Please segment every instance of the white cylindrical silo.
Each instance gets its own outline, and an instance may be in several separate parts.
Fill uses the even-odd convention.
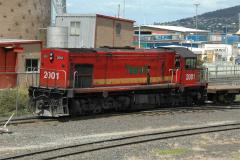
[[[50,48],[68,48],[68,27],[48,27],[47,32],[47,47]]]

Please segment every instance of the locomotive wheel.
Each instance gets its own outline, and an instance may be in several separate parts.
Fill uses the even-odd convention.
[[[197,95],[194,99],[194,103],[199,106],[206,104],[205,103],[205,99],[206,99],[203,95],[202,93],[201,95],[200,91],[198,94],[197,92]]]
[[[29,112],[34,114],[34,113],[36,110],[36,101],[34,101],[32,97],[31,98],[30,97],[27,105],[28,109]]]
[[[117,105],[116,103],[115,110],[118,112],[123,112],[129,110],[130,108],[129,109],[131,101],[129,97],[120,97],[118,98],[117,99]]]
[[[236,96],[233,94],[228,94],[230,95],[225,95],[225,99],[226,103],[231,104],[235,101]]]
[[[81,106],[79,101],[74,99],[72,101],[71,99],[70,111],[70,115],[74,117],[81,115],[85,114],[84,113],[84,112]]]
[[[36,106],[35,113],[40,116],[44,114],[44,107],[45,109],[44,100],[42,99],[37,101],[36,102]],[[38,112],[37,113],[37,111],[38,111]]]
[[[103,103],[103,109],[109,110],[110,109],[114,109],[115,108],[117,104],[114,98],[110,97],[109,97],[105,99]]]
[[[192,107],[193,105],[193,98],[188,96],[186,98],[186,104],[188,107]]]
[[[225,103],[222,96],[220,95],[213,95],[211,99],[211,101],[215,104],[220,104]]]
[[[233,103],[235,99],[235,95],[233,94],[224,94],[226,95],[221,95],[222,104],[223,103],[228,104],[232,104]]]
[[[98,114],[103,112],[102,103],[101,101],[97,99],[93,99],[90,105],[91,107],[92,113],[94,114]]]

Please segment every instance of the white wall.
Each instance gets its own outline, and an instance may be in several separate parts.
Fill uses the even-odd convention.
[[[205,51],[214,51],[215,54],[218,55],[222,56],[222,58],[226,58],[227,61],[230,61],[230,59],[233,55],[233,49],[232,45],[222,44],[205,44],[203,48],[204,48]]]
[[[68,48],[83,48],[81,47],[88,48],[94,48],[95,39],[96,21],[96,15],[79,15],[68,14],[61,16],[57,16],[56,21],[56,26],[59,26],[68,27]],[[70,23],[73,22],[80,22],[80,35],[78,36],[74,36],[70,35]]]

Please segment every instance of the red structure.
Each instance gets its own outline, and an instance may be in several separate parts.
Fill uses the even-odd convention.
[[[42,51],[40,78],[40,86],[34,86],[29,89],[34,109],[39,115],[50,116],[57,116],[73,114],[98,113],[108,109],[123,110],[127,110],[136,104],[173,105],[177,105],[186,104],[191,105],[197,102],[204,102],[206,95],[206,91],[207,83],[203,79],[202,69],[198,69],[196,65],[197,60],[195,55],[187,49],[183,48],[171,48],[147,50],[121,49],[114,49],[105,48],[101,49],[46,49]]]
[[[82,50],[76,49],[60,50],[54,49],[56,50],[47,49],[42,52],[42,67],[41,72],[40,86],[46,86],[56,88],[71,88],[75,86],[75,88],[89,88],[113,86],[125,86],[151,84],[158,84],[167,82],[171,80],[171,74],[168,69],[172,68],[174,62],[175,52],[171,51],[161,51],[161,55],[158,51],[119,51],[109,52],[105,50]],[[149,71],[149,82],[147,82],[146,76]],[[53,58],[54,59],[50,60],[49,59],[52,53]]]
[[[37,41],[19,40],[6,40],[2,39],[1,41],[0,39],[0,89],[8,88],[12,88],[16,86],[17,80],[17,69],[16,69],[18,66],[18,54],[20,54],[24,52],[24,48],[23,45],[26,44],[41,44],[41,41]]]

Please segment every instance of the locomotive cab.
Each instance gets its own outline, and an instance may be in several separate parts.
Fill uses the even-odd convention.
[[[186,48],[178,47],[174,47],[176,48],[170,48],[176,51],[175,61],[175,65],[173,71],[172,82],[180,84],[185,87],[196,86],[200,86],[198,85],[202,83],[204,85],[206,84],[206,80],[203,79],[207,76],[203,75],[205,73],[203,68],[197,67],[197,56],[191,51]]]
[[[197,56],[191,51],[186,48],[178,47],[174,48],[170,48],[176,51],[175,62],[175,67],[172,72],[172,82],[175,83],[179,84],[181,92],[184,94],[187,99],[187,103],[190,104],[198,102],[201,104],[205,101],[207,94],[206,87],[207,89],[207,80],[206,69],[197,66]]]

